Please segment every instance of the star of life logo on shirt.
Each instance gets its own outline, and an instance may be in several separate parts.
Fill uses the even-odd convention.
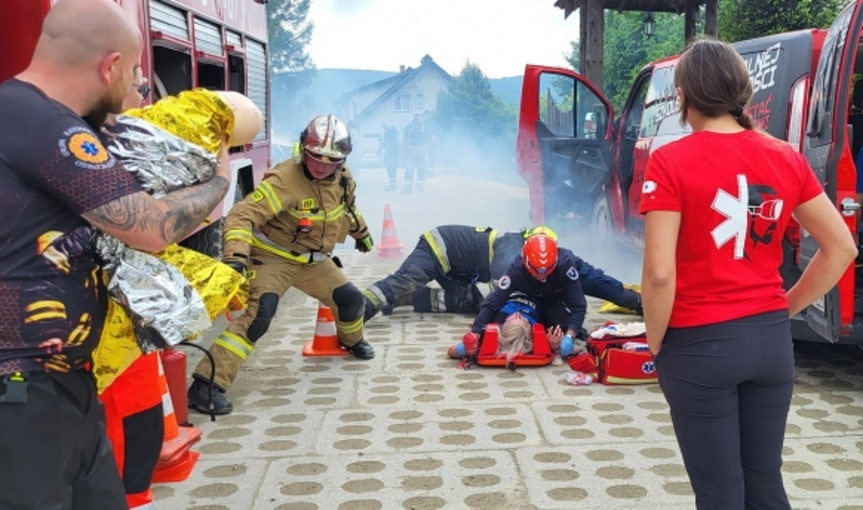
[[[711,235],[717,248],[720,248],[730,241],[734,242],[733,256],[735,260],[743,259],[745,255],[745,243],[747,238],[751,238],[755,242],[769,243],[772,238],[771,225],[775,230],[775,222],[780,218],[784,203],[783,199],[766,197],[775,197],[772,189],[766,186],[750,186],[745,175],[739,174],[737,178],[738,193],[736,197],[721,189],[717,190],[711,208],[726,218],[723,222],[711,230]],[[765,220],[769,225],[765,233],[752,232],[749,228],[755,228],[757,219]],[[755,191],[755,195],[750,195],[750,187]]]
[[[75,165],[81,168],[88,169],[106,169],[111,167],[114,163],[113,157],[102,144],[100,140],[89,130],[82,126],[75,126],[68,129],[63,133],[63,138],[59,139],[58,147],[62,157],[75,158]]]

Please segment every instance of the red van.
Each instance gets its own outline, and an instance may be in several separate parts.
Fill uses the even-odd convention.
[[[599,90],[579,74],[566,69],[527,65],[524,76],[517,143],[517,170],[529,186],[531,221],[553,226],[562,232],[587,231],[597,241],[615,240],[638,250],[643,246],[644,222],[638,211],[645,166],[651,151],[688,133],[688,128],[680,125],[673,70],[678,57],[670,57],[646,65],[637,76],[619,117]],[[763,129],[795,146],[804,153],[854,233],[857,229],[856,174],[853,157],[863,144],[863,111],[852,107],[853,76],[863,72],[863,51],[857,63],[863,13],[863,0],[857,0],[842,11],[829,30],[802,30],[734,43],[747,64],[756,91],[747,112]],[[855,307],[856,294],[863,294],[863,281],[857,291],[853,265],[835,289],[795,319],[795,338],[863,344],[863,297]],[[793,225],[784,236],[786,255],[782,270],[787,286],[794,282],[817,248],[809,236]]]

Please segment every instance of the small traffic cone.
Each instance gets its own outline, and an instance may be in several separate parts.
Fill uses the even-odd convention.
[[[382,258],[390,258],[403,256],[403,244],[399,241],[394,224],[392,216],[391,208],[388,202],[385,207],[381,240],[378,246],[378,255]]]
[[[153,483],[177,482],[187,480],[201,452],[191,451],[191,446],[201,440],[201,431],[197,428],[178,425],[164,368],[160,358],[159,363],[159,384],[162,397],[164,420],[164,437],[162,447],[153,476]]]
[[[319,303],[319,307],[317,315],[315,331],[313,340],[305,344],[302,353],[305,356],[346,356],[349,352],[339,343],[334,317],[331,308],[327,307],[323,303]]]

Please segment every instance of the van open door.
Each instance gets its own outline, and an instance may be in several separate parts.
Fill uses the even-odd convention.
[[[848,106],[863,22],[863,0],[859,0],[848,5],[835,20],[825,37],[813,83],[807,130],[803,145],[803,152],[828,194],[845,220],[851,233],[856,232],[856,175],[849,136],[848,121]],[[854,304],[855,284],[853,263],[832,290],[804,311],[808,325],[817,335],[830,342],[838,342],[841,337],[850,335],[855,313]],[[804,231],[801,236],[798,263],[801,269],[807,265],[817,250],[817,243]]]
[[[613,110],[609,102],[585,77],[571,70],[543,66],[527,65],[524,72],[517,141],[517,163],[519,173],[529,186],[530,218],[534,224],[547,224],[563,232],[571,232],[573,228],[586,226],[589,222],[596,197],[601,193],[608,178],[611,159],[608,142],[612,128]]]

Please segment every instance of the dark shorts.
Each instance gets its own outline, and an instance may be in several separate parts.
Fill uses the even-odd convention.
[[[3,473],[0,477],[0,508],[52,510],[123,510],[127,508],[124,488],[105,433],[104,415],[101,403],[97,400],[95,385],[91,374],[82,370],[69,373],[28,373],[27,400],[22,403],[0,402],[0,457],[4,464]],[[0,394],[6,391],[6,383],[0,382]]]

